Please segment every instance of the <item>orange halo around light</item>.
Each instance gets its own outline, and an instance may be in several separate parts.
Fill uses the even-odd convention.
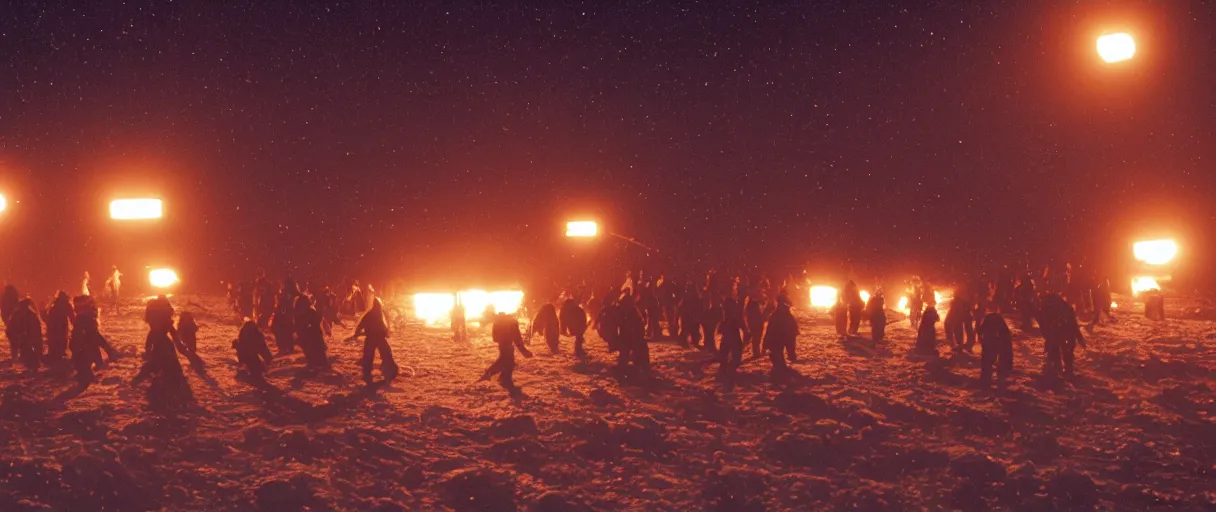
[[[142,198],[140,199],[123,199],[115,200],[110,203],[110,214],[112,219],[123,220],[157,219],[163,217],[163,202],[159,199]]]
[[[1173,240],[1163,239],[1161,240],[1154,240],[1137,242],[1133,244],[1133,253],[1136,260],[1152,265],[1162,265],[1167,263],[1174,259],[1178,251],[1177,245]]]
[[[1135,276],[1131,282],[1131,289],[1134,295],[1147,291],[1154,290],[1159,290],[1161,289],[1155,278],[1148,276]]]
[[[1100,36],[1097,40],[1097,51],[1102,59],[1108,63],[1114,63],[1129,60],[1134,57],[1136,50],[1136,44],[1134,39],[1130,34],[1124,33],[1113,33]]]
[[[573,221],[567,223],[566,237],[594,237],[598,235],[598,226],[596,222],[592,221]]]
[[[838,292],[836,288],[828,286],[819,285],[810,287],[809,296],[811,302],[811,306],[816,308],[829,309],[836,304]]]
[[[7,207],[7,199],[5,195],[0,194],[0,212],[3,212]]]
[[[166,268],[159,268],[153,269],[149,272],[149,283],[156,288],[168,288],[178,283],[178,276],[174,270]]]
[[[502,290],[490,291],[471,289],[458,291],[454,294],[450,293],[418,293],[413,296],[415,312],[415,317],[429,324],[436,324],[448,321],[452,310],[458,297],[467,314],[474,317],[478,316],[489,307],[493,307],[495,312],[510,314],[517,314],[522,306],[524,292],[517,290]]]

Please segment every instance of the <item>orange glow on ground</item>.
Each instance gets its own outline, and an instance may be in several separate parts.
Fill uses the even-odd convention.
[[[1133,244],[1133,251],[1135,259],[1150,265],[1163,265],[1173,260],[1177,254],[1178,250],[1177,245],[1173,240],[1164,239],[1160,240],[1142,241]]]
[[[163,217],[163,202],[159,199],[146,199],[121,199],[112,201],[110,205],[110,214],[112,219],[121,220],[130,220],[157,219]]]
[[[592,221],[575,221],[567,223],[566,237],[594,237],[598,235],[598,226],[596,222]]]
[[[1136,44],[1134,39],[1130,34],[1124,33],[1114,33],[1100,36],[1097,40],[1097,51],[1099,55],[1105,62],[1110,63],[1125,61],[1133,58],[1136,52]]]

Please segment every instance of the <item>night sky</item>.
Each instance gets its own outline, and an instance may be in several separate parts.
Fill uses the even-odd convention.
[[[498,7],[489,2],[180,2],[20,2],[0,7],[0,186],[11,200],[3,221],[4,267],[10,281],[74,281],[79,272],[151,254],[187,269],[197,283],[237,277],[259,267],[322,279],[456,276],[497,280],[574,269],[589,250],[601,259],[690,272],[711,265],[782,272],[792,264],[872,275],[911,271],[944,277],[1006,263],[1082,261],[1111,268],[1135,236],[1179,235],[1192,261],[1211,261],[1216,117],[1216,5],[1210,2],[935,1],[931,2],[815,1],[774,7],[710,2],[676,8],[649,2],[552,8]],[[573,214],[595,215],[611,228],[665,250],[652,258],[609,241],[596,248],[574,247],[562,237],[562,222]],[[170,216],[155,229],[118,226],[104,218],[109,198],[124,194],[164,196]],[[1140,44],[1137,60],[1116,66],[1102,64],[1092,47],[1099,32],[1131,30]]]

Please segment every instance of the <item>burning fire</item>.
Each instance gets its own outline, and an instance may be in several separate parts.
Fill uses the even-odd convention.
[[[1172,261],[1177,254],[1178,249],[1176,243],[1172,240],[1165,239],[1137,242],[1133,244],[1133,252],[1136,260],[1143,262],[1150,265],[1162,265]]]
[[[1159,290],[1161,289],[1155,278],[1147,276],[1137,276],[1132,279],[1131,283],[1131,287],[1133,294],[1138,294],[1142,292],[1153,290]]]
[[[594,237],[598,235],[598,226],[596,222],[592,221],[575,221],[567,223],[566,237]]]
[[[909,313],[910,309],[908,305],[909,301],[908,296],[904,296],[899,299],[897,306],[897,310],[905,313]]]
[[[863,290],[861,291],[860,292],[860,296],[863,303],[864,304],[868,303],[871,297],[871,294],[867,291]]]
[[[1133,58],[1136,52],[1136,45],[1135,41],[1131,35],[1126,33],[1114,33],[1100,36],[1097,40],[1097,50],[1100,56],[1105,62],[1110,63],[1124,61]]]
[[[178,283],[178,277],[175,271],[167,268],[158,268],[156,269],[152,269],[149,273],[149,281],[151,285],[156,288],[168,288]]]
[[[811,306],[816,308],[829,309],[834,306],[837,301],[838,292],[836,288],[828,286],[817,285],[811,287],[809,292],[810,296]]]
[[[456,298],[459,297],[469,318],[476,318],[489,306],[493,307],[494,311],[509,314],[516,314],[522,306],[523,292],[516,290],[504,290],[487,292],[483,290],[463,290],[455,294],[447,293],[418,293],[413,296],[415,312],[415,317],[429,324],[436,324],[449,321],[451,312],[456,303]]]
[[[163,205],[161,199],[119,199],[111,202],[110,207],[111,218],[118,220],[155,219],[163,217]]]

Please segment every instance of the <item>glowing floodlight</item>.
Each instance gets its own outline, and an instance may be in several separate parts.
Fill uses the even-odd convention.
[[[1177,254],[1178,249],[1176,243],[1172,240],[1165,239],[1137,242],[1133,244],[1133,252],[1136,260],[1152,265],[1162,265],[1167,263],[1174,259]]]
[[[899,299],[897,306],[897,310],[901,311],[905,313],[910,313],[909,302],[908,297],[904,296]]]
[[[1132,279],[1131,286],[1133,294],[1139,294],[1146,291],[1155,290],[1159,290],[1161,289],[1155,278],[1147,276],[1137,276]]]
[[[838,291],[834,287],[818,285],[811,287],[809,292],[810,296],[811,306],[816,308],[829,309],[834,306],[837,301]]]
[[[449,319],[449,315],[455,304],[455,298],[452,294],[446,293],[418,293],[413,296],[415,312],[415,316],[419,319],[424,321],[428,324],[435,324]]]
[[[163,205],[161,199],[119,199],[111,202],[110,207],[111,218],[118,220],[132,220],[157,219],[163,217]]]
[[[149,281],[152,286],[156,288],[168,288],[178,283],[178,276],[174,270],[166,268],[159,268],[149,271]]]
[[[860,297],[863,303],[864,304],[868,304],[871,297],[871,295],[868,291],[862,290],[860,292]]]
[[[1135,41],[1131,35],[1126,33],[1114,33],[1100,36],[1097,40],[1097,50],[1100,57],[1107,63],[1112,63],[1124,61],[1133,58],[1136,52],[1136,45]]]
[[[2,212],[6,210],[7,206],[7,200],[5,196],[1,194],[0,195],[0,212]]]
[[[592,221],[575,221],[567,223],[566,237],[596,237],[598,234],[598,226],[596,222]]]

